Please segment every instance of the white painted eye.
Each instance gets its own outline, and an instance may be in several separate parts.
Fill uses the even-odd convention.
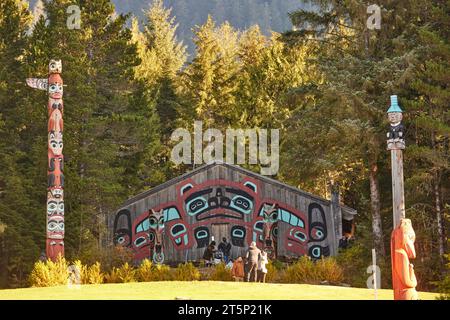
[[[53,231],[57,228],[57,223],[54,221],[50,221],[48,224],[48,230]]]

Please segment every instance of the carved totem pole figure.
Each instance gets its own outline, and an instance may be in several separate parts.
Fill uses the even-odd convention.
[[[417,281],[412,264],[410,263],[410,259],[414,259],[416,256],[414,245],[415,237],[415,233],[412,227],[411,221],[408,219],[401,219],[400,224],[393,230],[391,238],[391,250],[392,272],[392,276],[394,295],[395,300],[418,300],[418,294],[415,288],[417,285]]]
[[[397,149],[405,149],[404,132],[404,127],[402,123],[403,116],[402,111],[398,104],[398,99],[396,95],[392,95],[391,98],[391,105],[387,112],[388,114],[388,119],[390,123],[390,129],[387,135],[388,140],[387,141],[388,146],[388,150]]]
[[[47,91],[49,96],[48,105],[48,178],[47,201],[47,230],[46,251],[47,259],[56,260],[59,255],[64,256],[64,180],[63,168],[64,170],[63,145],[63,81],[61,77],[62,67],[61,60],[51,60],[49,64],[49,74],[48,79],[42,79],[30,78],[26,80],[27,84],[33,88]]]
[[[404,177],[403,176],[403,151],[405,148],[404,131],[404,127],[402,123],[402,111],[398,104],[398,98],[395,94],[391,98],[391,105],[387,112],[390,125],[390,129],[387,135],[387,148],[391,153],[393,205],[393,230],[391,238],[391,252],[392,272],[394,296],[394,300],[408,300],[419,299],[415,288],[417,283],[412,264],[410,264],[409,259],[414,259],[416,255],[414,247],[415,235],[410,219],[405,219]]]

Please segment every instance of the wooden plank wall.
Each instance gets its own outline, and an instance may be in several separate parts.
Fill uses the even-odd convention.
[[[261,180],[259,193],[263,199],[270,199],[285,204],[303,213],[306,221],[305,222],[308,226],[308,208],[311,203],[317,203],[322,207],[325,214],[326,223],[326,227],[328,235],[326,239],[319,244],[323,246],[329,246],[330,252],[333,256],[337,251],[338,241],[336,235],[334,219],[332,215],[331,205],[330,201],[295,192],[291,189],[282,185],[264,181]],[[149,195],[142,199],[136,201],[120,209],[128,209],[131,213],[131,220],[133,221],[139,216],[143,214],[148,213],[150,209],[159,207],[164,204],[177,201],[177,191],[176,182],[166,188]],[[189,178],[196,184],[200,184],[206,181],[217,180],[221,179],[229,181],[240,182],[248,176],[241,172],[232,168],[221,165],[217,165],[198,171]],[[185,250],[177,250],[167,235],[164,239],[164,249],[166,262],[182,262],[202,259],[205,248],[197,249],[195,245],[193,249]],[[292,253],[286,250],[286,246],[284,238],[282,235],[288,232],[290,225],[279,220],[278,225],[279,242],[278,240],[278,255],[292,256]],[[234,246],[232,248],[232,256],[235,257],[245,254],[247,248],[241,248]],[[112,235],[115,215],[112,215],[108,221],[108,225],[110,232],[109,238],[112,239]],[[187,217],[188,225],[195,222],[194,217]],[[250,222],[252,217],[245,215],[245,221]],[[254,208],[254,214],[258,214],[258,208]],[[220,239],[215,239],[218,245]],[[253,230],[246,230],[251,234]],[[307,244],[310,248],[314,244]],[[195,241],[193,238],[189,241]]]

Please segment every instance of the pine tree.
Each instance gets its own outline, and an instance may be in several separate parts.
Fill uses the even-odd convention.
[[[30,124],[27,120],[32,111],[23,99],[25,89],[24,82],[26,75],[23,58],[27,40],[25,35],[32,19],[25,3],[18,0],[5,0],[0,3],[0,141],[0,220],[2,224],[0,271],[0,287],[9,282],[10,286],[17,286],[24,285],[26,277],[34,261],[39,255],[39,226],[43,227],[45,223],[37,224],[36,211],[27,188],[29,181],[26,165],[29,160],[27,156],[27,145],[23,143],[24,132]],[[44,210],[38,213],[45,217]]]
[[[292,119],[292,146],[298,150],[288,158],[294,161],[288,167],[295,177],[315,176],[327,180],[334,180],[344,186],[345,193],[350,196],[349,188],[356,189],[366,184],[369,188],[373,239],[378,252],[383,253],[383,234],[381,226],[392,225],[391,213],[383,216],[381,212],[392,212],[390,201],[391,191],[391,181],[388,155],[385,149],[386,112],[389,94],[398,94],[405,113],[405,123],[407,127],[406,172],[407,215],[413,219],[420,245],[418,252],[423,257],[419,269],[428,261],[431,248],[427,243],[432,234],[420,227],[433,222],[418,212],[423,208],[434,206],[438,218],[445,195],[445,184],[438,178],[447,176],[448,164],[445,160],[447,120],[443,106],[448,104],[444,95],[435,93],[446,91],[444,65],[445,45],[441,40],[449,36],[435,33],[425,35],[432,25],[439,25],[438,30],[445,30],[445,19],[438,20],[431,12],[444,12],[445,4],[433,5],[428,1],[379,2],[382,16],[381,30],[368,30],[367,23],[366,4],[356,2],[323,1],[309,1],[317,6],[317,10],[301,10],[291,14],[291,20],[298,30],[284,34],[285,40],[294,45],[305,42],[319,44],[317,64],[324,78],[310,88],[298,88],[299,96],[309,93],[312,98]],[[429,271],[422,269],[420,274],[426,278]],[[364,204],[362,193],[357,201]],[[307,138],[311,145],[303,143]],[[429,201],[432,193],[435,201]],[[299,154],[304,155],[300,160]]]
[[[448,157],[449,147],[450,120],[448,107],[450,102],[449,88],[450,70],[449,22],[449,3],[444,1],[431,4],[424,9],[423,15],[434,24],[423,25],[418,28],[418,56],[413,80],[411,84],[412,97],[408,100],[408,106],[415,117],[411,121],[411,132],[414,132],[413,144],[408,147],[409,164],[413,169],[407,181],[416,203],[420,202],[418,195],[422,195],[420,201],[425,204],[430,197],[433,199],[434,214],[437,233],[437,252],[441,262],[444,256],[446,239],[445,232],[445,222],[444,211],[449,202],[445,197],[448,191],[449,186],[448,182],[450,165]]]

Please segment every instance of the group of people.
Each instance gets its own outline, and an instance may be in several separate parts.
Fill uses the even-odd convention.
[[[233,261],[230,255],[232,246],[224,237],[219,245],[218,250],[214,249],[216,244],[214,240],[209,244],[204,253],[203,258],[206,262],[206,265],[209,266],[224,262],[228,268],[231,268],[232,275],[235,281],[258,282],[266,283],[265,282],[267,271],[268,258],[267,253],[263,250],[258,249],[255,242],[252,242],[246,253],[245,257],[239,257]]]
[[[252,242],[250,246],[247,251],[245,258],[239,257],[234,261],[232,268],[232,274],[236,282],[237,281],[256,282],[260,282],[265,283],[268,270],[267,271],[268,257],[266,251],[258,249],[255,242]]]
[[[206,265],[209,266],[223,262],[226,264],[228,264],[230,260],[231,246],[231,245],[227,240],[226,238],[223,238],[221,243],[219,244],[218,249],[218,250],[215,249],[216,243],[215,241],[212,241],[207,247],[204,253],[203,258],[206,262]]]

